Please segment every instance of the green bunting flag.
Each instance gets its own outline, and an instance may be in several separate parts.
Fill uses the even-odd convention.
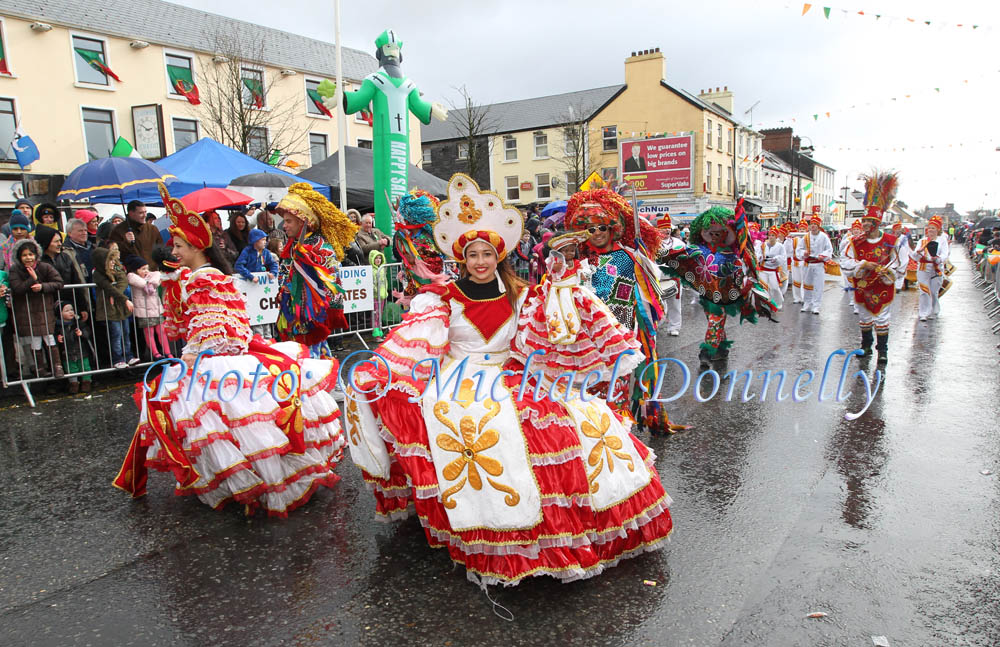
[[[831,8],[829,7],[823,7],[824,14],[826,19],[829,19]]]
[[[119,137],[112,150],[110,156],[113,157],[126,157],[143,158],[124,137]]]
[[[76,53],[88,63],[92,67],[106,76],[110,77],[121,83],[121,80],[105,63],[99,51],[98,52],[77,47],[75,48]]]
[[[199,91],[193,80],[191,70],[188,68],[171,65],[167,65],[168,74],[171,84],[175,91],[185,97],[191,105],[200,105]]]
[[[263,84],[256,79],[247,78],[243,78],[243,85],[250,91],[253,105],[258,109],[262,109],[264,106],[264,95]]]

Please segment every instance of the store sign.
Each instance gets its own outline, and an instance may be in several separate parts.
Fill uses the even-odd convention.
[[[533,189],[533,184],[530,182],[522,182],[520,185],[520,190],[529,191]]]
[[[626,182],[634,186],[638,193],[669,193],[693,190],[693,136],[688,135],[620,141],[619,159],[620,177]]]

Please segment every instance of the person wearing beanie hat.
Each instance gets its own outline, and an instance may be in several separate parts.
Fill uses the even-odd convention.
[[[14,209],[8,223],[11,230],[11,234],[9,238],[0,245],[0,262],[2,265],[1,269],[10,269],[12,265],[12,256],[13,248],[17,241],[23,240],[28,237],[31,230],[31,225],[29,219],[18,209]]]
[[[823,296],[825,277],[825,263],[833,258],[833,249],[829,237],[821,228],[822,218],[815,214],[809,221],[809,227],[796,251],[796,257],[803,263],[802,270],[803,305],[800,312],[806,312],[811,310],[813,314],[819,314]]]
[[[64,285],[80,285],[87,282],[87,275],[78,261],[75,252],[64,246],[62,234],[57,230],[48,226],[39,226],[35,233],[35,240],[41,248],[41,256],[38,261],[53,266],[62,278]],[[75,304],[79,315],[83,321],[87,321],[90,315],[91,308],[89,288],[84,287],[77,288],[63,288],[60,292],[59,299]]]
[[[235,272],[245,280],[250,281],[256,280],[252,273],[267,273],[267,282],[275,281],[279,270],[277,258],[267,249],[268,235],[263,231],[254,227],[247,236],[248,243],[240,253],[234,267]],[[274,337],[272,324],[256,324],[251,326],[251,331],[268,339]]]

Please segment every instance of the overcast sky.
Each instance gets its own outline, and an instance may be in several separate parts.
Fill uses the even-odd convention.
[[[755,128],[789,125],[815,145],[817,159],[837,169],[837,187],[858,188],[857,173],[875,166],[892,167],[901,173],[900,198],[913,208],[954,202],[960,211],[986,206],[1000,208],[1000,126],[997,121],[1000,87],[1000,3],[975,0],[926,1],[849,0],[833,6],[828,20],[820,3],[802,17],[802,2],[717,0],[670,2],[638,0],[556,2],[548,0],[432,0],[428,1],[343,0],[342,18],[343,44],[372,53],[374,37],[390,26],[404,39],[404,71],[429,98],[446,104],[457,99],[456,86],[465,85],[476,102],[490,103],[623,83],[623,61],[632,51],[660,46],[667,59],[667,81],[691,91],[726,85],[735,92],[737,117],[749,124],[745,110],[758,101],[752,115]],[[325,40],[333,41],[333,0],[173,0],[183,4]]]

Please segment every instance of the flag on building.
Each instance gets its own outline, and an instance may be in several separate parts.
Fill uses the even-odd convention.
[[[121,83],[121,80],[105,63],[100,52],[85,49],[77,47],[74,51],[79,55],[92,67],[106,76],[110,77]]]
[[[254,107],[260,109],[264,108],[264,91],[262,82],[256,79],[248,78],[243,78],[243,84],[251,92],[251,101]]]
[[[192,73],[189,68],[171,65],[167,65],[168,74],[171,84],[175,91],[185,97],[191,105],[199,105],[200,101],[198,88],[193,81]]]
[[[297,168],[301,165],[299,163],[293,160],[290,159],[285,162],[285,166],[286,166],[290,168]]]
[[[811,198],[813,193],[813,182],[808,182],[803,186],[802,191],[803,197],[807,200]]]
[[[116,142],[110,154],[111,157],[126,157],[143,158],[124,137],[119,137]]]
[[[307,89],[307,94],[314,104],[317,109],[323,114],[329,117],[333,117],[333,116],[329,109],[324,105],[322,97],[316,89]]]
[[[360,115],[361,119],[367,123],[369,127],[373,127],[373,112],[365,110],[361,110]]]
[[[275,149],[271,154],[267,162],[268,164],[273,166],[277,165],[280,161],[282,156],[280,150]]]
[[[14,133],[14,138],[11,144],[17,161],[22,170],[33,162],[40,159],[40,154],[37,146],[32,139],[17,127]]]
[[[3,42],[0,38],[0,74],[9,75],[11,74],[9,68],[6,57]]]

